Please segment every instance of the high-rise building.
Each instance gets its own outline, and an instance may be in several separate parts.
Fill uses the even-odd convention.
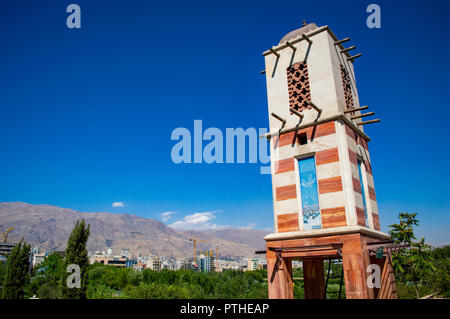
[[[260,261],[258,258],[248,258],[247,270],[249,271],[253,271],[259,269],[259,265]]]
[[[211,272],[215,271],[215,263],[214,252],[212,251],[199,251],[197,255],[197,265],[200,271],[205,272]]]

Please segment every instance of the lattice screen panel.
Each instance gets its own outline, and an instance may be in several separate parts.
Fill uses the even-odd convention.
[[[307,64],[306,61],[294,64],[287,68],[287,76],[289,95],[290,104],[290,108],[294,108],[296,110],[301,111],[305,109],[310,108],[309,102],[311,102],[310,86],[309,81]]]
[[[351,84],[348,72],[345,69],[341,64],[341,73],[344,91],[345,101],[347,109],[350,109],[354,107],[353,100]]]

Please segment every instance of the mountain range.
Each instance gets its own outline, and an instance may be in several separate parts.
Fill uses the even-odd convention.
[[[113,254],[120,254],[122,249],[129,249],[132,254],[172,256],[179,257],[189,257],[193,255],[193,243],[188,239],[195,237],[206,241],[197,243],[197,249],[215,249],[218,244],[220,256],[254,256],[255,250],[265,250],[264,237],[269,231],[237,228],[214,229],[202,231],[194,230],[181,230],[170,228],[158,220],[127,214],[115,214],[104,212],[87,213],[49,205],[36,205],[20,202],[0,202],[0,227],[2,231],[10,227],[16,227],[8,235],[8,242],[17,242],[22,238],[33,247],[38,246],[41,251],[59,251],[64,250],[71,231],[77,220],[84,219],[86,223],[90,225],[90,234],[88,242],[88,250],[92,252],[107,249],[105,239],[112,239]]]

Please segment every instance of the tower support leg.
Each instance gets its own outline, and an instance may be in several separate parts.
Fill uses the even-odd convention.
[[[367,282],[368,274],[366,271],[370,263],[370,259],[367,250],[367,246],[365,241],[358,233],[347,237],[343,244],[342,250],[342,254],[344,274],[346,297],[348,299],[374,299],[374,294],[373,289],[368,288]]]
[[[292,273],[292,264],[290,258],[282,258],[281,256],[277,256],[275,252],[267,249],[267,264],[268,286],[268,297],[271,299],[294,299]]]
[[[322,299],[324,294],[325,286],[325,281],[324,266],[323,259],[303,259],[303,271],[304,283],[305,299]]]

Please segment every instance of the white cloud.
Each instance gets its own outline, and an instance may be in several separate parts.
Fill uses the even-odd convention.
[[[112,205],[112,207],[125,207],[126,205],[122,202],[113,202]]]
[[[172,218],[172,215],[176,213],[177,212],[170,211],[166,211],[168,212],[164,212],[160,214],[159,214],[162,221],[165,222]]]
[[[254,223],[249,223],[249,224],[245,226],[241,226],[237,228],[246,229],[252,229],[257,225]]]
[[[219,211],[211,211],[209,212],[198,212],[190,215],[186,215],[183,219],[177,221],[169,225],[169,227],[180,229],[190,229],[194,230],[207,229],[217,229],[225,226],[220,226],[216,224],[211,224],[210,221],[216,218],[215,214]]]

